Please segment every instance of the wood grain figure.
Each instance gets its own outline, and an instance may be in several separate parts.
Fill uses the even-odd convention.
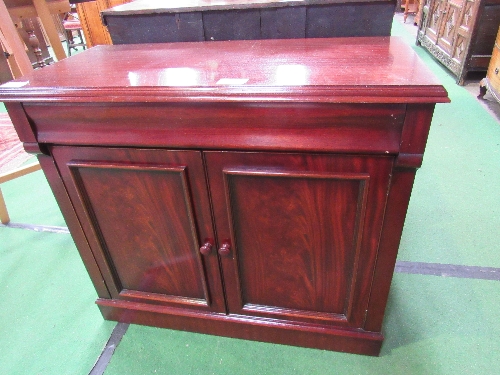
[[[421,164],[435,104],[449,102],[446,91],[417,57],[416,53],[395,37],[295,39],[106,46],[93,48],[18,80],[20,88],[0,87],[0,95],[26,148],[37,154],[100,298],[96,301],[106,319],[255,340],[378,356],[383,340],[381,330],[395,262],[415,174]],[[82,77],[76,67],[91,63],[101,74]]]

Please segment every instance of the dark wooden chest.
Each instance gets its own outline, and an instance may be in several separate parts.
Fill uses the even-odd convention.
[[[138,0],[102,12],[104,22],[107,26],[114,44],[233,40],[342,37],[363,36],[389,36],[395,7],[395,0],[364,0],[357,2],[345,0],[290,0],[286,1],[266,0],[228,0],[215,2],[203,0],[173,1]]]

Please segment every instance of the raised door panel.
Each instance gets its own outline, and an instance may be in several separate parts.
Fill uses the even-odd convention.
[[[218,238],[221,247],[227,244],[221,257],[229,313],[250,315],[314,323],[342,325],[353,327],[363,327],[377,251],[392,163],[392,157],[362,157],[350,156],[209,152],[206,156]]]
[[[438,41],[438,45],[451,57],[452,57],[455,45],[457,41],[457,33],[460,26],[461,20],[463,16],[462,10],[463,11],[465,0],[448,0],[448,3],[443,12],[442,17],[443,17],[440,31]]]
[[[465,0],[457,28],[456,34],[451,55],[457,62],[462,62],[466,59],[470,44],[475,21],[477,16],[477,12],[479,7],[479,0]]]
[[[429,10],[427,18],[427,27],[425,33],[432,42],[437,43],[443,21],[443,13],[446,12],[447,4],[447,0],[431,0],[429,3]]]
[[[216,259],[203,256],[199,250],[202,243],[214,238],[201,154],[191,151],[140,150],[64,147],[54,147],[52,151],[82,226],[113,298],[134,301],[219,311],[224,311],[224,306],[218,265]]]

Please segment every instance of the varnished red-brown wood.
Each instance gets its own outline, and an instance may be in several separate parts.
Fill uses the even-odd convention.
[[[393,274],[402,232],[415,176],[416,170],[420,166],[425,148],[428,133],[431,123],[434,104],[425,105],[409,105],[403,129],[401,143],[401,152],[405,155],[413,155],[409,162],[405,160],[401,163],[400,154],[396,160],[396,165],[394,169],[388,196],[383,228],[380,239],[378,259],[373,278],[372,289],[378,291],[371,294],[367,318],[364,328],[369,331],[381,331],[384,314],[392,280],[386,276]]]
[[[152,301],[168,304],[192,305],[196,308],[224,311],[217,257],[205,257],[199,252],[200,244],[207,238],[214,238],[200,151],[137,150],[93,148],[55,147],[51,151],[55,159],[88,239],[102,271],[113,298]]]
[[[379,252],[374,274],[372,288],[373,292],[370,298],[370,302],[367,308],[368,313],[365,322],[364,329],[368,331],[378,332],[382,330],[382,325],[390,288],[400,241],[415,176],[415,170],[408,168],[394,170],[388,197],[383,229],[379,244]]]
[[[15,128],[21,142],[26,143],[36,143],[37,141],[35,136],[35,132],[27,118],[22,104],[14,102],[6,102],[5,106]]]
[[[303,323],[299,324],[292,322],[274,319],[257,319],[246,316],[218,314],[203,312],[194,313],[190,310],[128,302],[115,300],[98,299],[97,303],[103,315],[107,319],[128,323],[133,323],[223,336],[244,339],[306,347],[376,356],[380,352],[383,336],[378,332],[369,332],[357,329],[344,329],[336,327]]]
[[[435,103],[448,101],[447,94],[409,48],[395,38],[290,40],[97,48],[72,57],[25,78],[27,84],[18,88],[0,87],[0,100],[7,101],[7,108],[26,148],[42,154],[40,161],[100,297],[97,304],[108,319],[257,340],[375,355],[381,350],[383,317],[416,168],[420,167]],[[80,66],[89,63],[101,74],[83,77]],[[224,85],[216,83],[222,78],[245,78],[249,81]],[[282,66],[288,67],[287,81],[278,77]]]
[[[37,136],[40,142],[73,145],[101,145],[105,146],[122,145],[141,147],[183,147],[211,149],[225,149],[323,151],[370,153],[397,153],[399,149],[400,135],[405,114],[405,104],[365,105],[357,104],[293,103],[262,103],[258,105],[251,103],[190,103],[118,104],[114,103],[74,104],[37,104],[27,103],[24,107],[28,115],[37,125]]]
[[[228,241],[232,244],[231,257],[221,257],[229,314],[250,314],[260,316],[361,328],[363,326],[384,212],[385,202],[393,161],[391,157],[365,157],[324,155],[206,152],[206,160],[217,234],[220,243]]]
[[[0,101],[82,102],[163,102],[167,101],[196,102],[212,101],[251,102],[320,102],[377,103],[448,102],[447,93],[413,50],[396,37],[362,38],[341,38],[236,41],[205,43],[183,43],[118,46],[98,46],[26,76],[19,80],[27,84],[20,88],[0,88]],[[93,71],[100,74],[89,74],[82,66],[91,66]]]
[[[213,239],[208,238],[204,240],[207,241],[201,246],[199,250],[202,255],[210,255],[212,252],[214,246]]]
[[[45,155],[38,155],[38,160],[47,179],[53,193],[56,199],[63,216],[89,275],[97,292],[98,297],[110,299],[111,295],[107,287],[101,270],[90,248],[84,232],[69,197],[56,165],[52,157]]]

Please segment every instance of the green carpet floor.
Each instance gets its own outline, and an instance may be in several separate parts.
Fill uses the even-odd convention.
[[[500,374],[500,282],[418,275],[396,274],[393,281],[384,327],[386,338],[380,357],[376,358],[233,339],[132,325],[128,329],[105,371],[105,375],[140,374],[386,374]],[[500,125],[464,88],[456,85],[453,77],[421,48],[413,47],[447,88],[452,104],[437,105],[422,167],[417,174],[403,235],[398,260],[475,266],[500,267],[498,252],[500,240]],[[116,323],[104,321],[93,302],[96,295],[69,234],[41,233],[18,229],[0,227],[0,374],[89,374]],[[42,173],[37,172],[2,185],[12,221],[40,225],[65,226],[64,221]],[[399,22],[394,22],[392,32],[414,45],[414,39]]]
[[[111,322],[104,321],[94,303],[97,296],[90,282],[74,244],[69,234],[41,233],[20,229],[0,228],[0,341],[0,373],[9,375],[46,374],[87,374],[97,359],[115,324]],[[24,187],[24,193],[29,193],[29,187]],[[40,196],[33,201],[43,201]]]
[[[481,106],[475,98],[463,87],[456,85],[455,79],[422,48],[415,46],[415,42],[399,22],[393,22],[393,34],[404,38],[427,64],[447,89],[452,104],[437,105],[435,111],[422,166],[415,181],[399,253],[399,260],[483,266],[500,267],[499,247],[500,217],[500,127],[497,120]]]
[[[38,171],[10,181],[1,185],[11,221],[17,223],[25,223],[35,225],[58,226],[66,226],[66,224],[42,171]],[[28,164],[37,160],[34,158],[27,161]]]
[[[370,357],[217,337],[206,335],[131,325],[107,368],[106,375],[145,374],[267,374],[272,375],[299,374],[315,375],[338,374],[407,374],[492,374],[499,370],[500,336],[500,288],[498,282],[396,274],[393,283],[385,327],[386,340],[380,357]]]

